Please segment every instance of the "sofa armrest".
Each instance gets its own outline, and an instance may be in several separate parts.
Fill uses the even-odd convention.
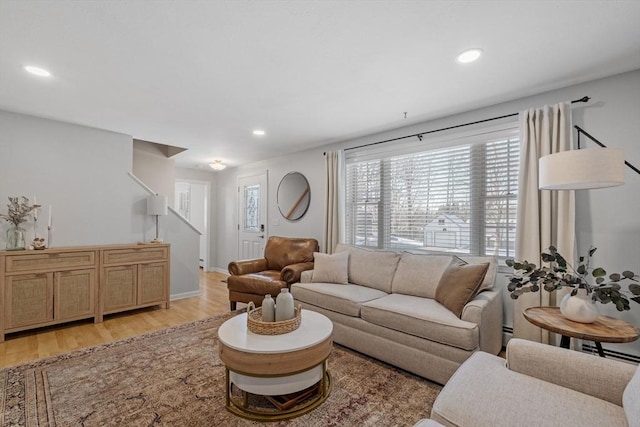
[[[508,368],[513,371],[583,393],[590,395],[617,405],[622,406],[622,393],[636,371],[636,366],[621,362],[544,344],[514,338],[509,341],[506,358]]]
[[[267,261],[264,257],[260,259],[244,260],[230,262],[228,266],[228,270],[231,275],[239,275],[255,273],[267,270]]]
[[[314,270],[306,270],[301,273],[300,282],[303,283],[311,283],[313,275]]]
[[[500,293],[496,291],[484,291],[475,296],[473,300],[466,304],[462,312],[461,319],[478,325],[480,346],[480,350],[496,355],[502,350],[502,334],[503,310],[502,299]]]
[[[296,282],[299,282],[303,271],[311,270],[315,267],[313,262],[303,262],[289,265],[282,269],[281,274],[281,280],[285,281],[289,285]]]

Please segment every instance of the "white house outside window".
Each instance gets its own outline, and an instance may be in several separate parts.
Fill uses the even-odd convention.
[[[456,137],[449,137],[445,140],[386,144],[349,151],[346,155],[346,242],[365,247],[497,256],[502,258],[514,256],[519,146],[516,124],[497,130],[483,131]]]

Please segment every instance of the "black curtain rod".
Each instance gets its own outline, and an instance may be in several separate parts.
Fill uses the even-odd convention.
[[[395,141],[408,138],[414,137],[418,137],[419,140],[422,141],[423,135],[440,132],[453,129],[467,126],[482,123],[501,119],[516,116],[520,113],[513,113],[509,114],[500,116],[462,124],[419,133],[395,138],[377,142],[365,144],[358,146],[343,149],[345,151],[376,145]],[[589,96],[585,96],[579,99],[571,101],[572,105],[574,103],[588,102],[591,98]]]

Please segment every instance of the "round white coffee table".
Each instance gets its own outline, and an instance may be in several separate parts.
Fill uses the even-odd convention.
[[[220,357],[226,368],[226,407],[232,413],[253,420],[282,420],[292,418],[313,410],[325,401],[331,392],[331,376],[327,366],[327,359],[332,349],[332,322],[324,315],[308,310],[302,310],[300,328],[288,333],[277,335],[265,335],[255,334],[247,329],[247,313],[233,317],[222,324],[218,331]],[[262,395],[274,405],[274,410],[265,410],[250,406],[248,394]],[[234,384],[242,393],[242,399],[234,399],[231,394]]]

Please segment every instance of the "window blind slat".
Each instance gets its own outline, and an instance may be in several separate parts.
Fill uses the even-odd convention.
[[[512,256],[515,244],[515,231],[519,144],[516,131],[512,128],[491,132],[482,132],[476,137],[466,135],[463,143],[452,138],[451,144],[418,151],[413,141],[408,148],[399,143],[392,148],[364,150],[347,157],[346,192],[346,239],[348,243],[377,248],[406,249],[479,255]]]

